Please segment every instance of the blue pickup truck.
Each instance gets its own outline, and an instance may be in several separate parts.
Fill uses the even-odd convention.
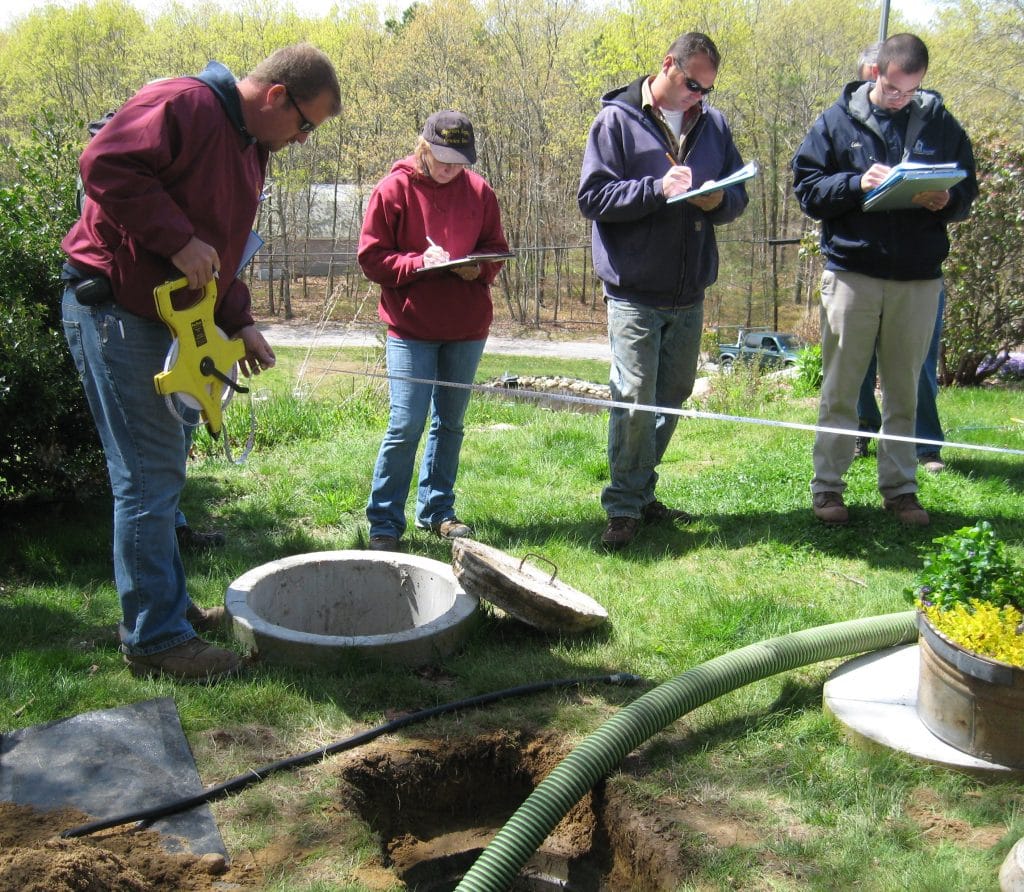
[[[751,331],[740,329],[737,342],[733,344],[719,344],[719,365],[724,368],[730,367],[735,361],[752,362],[767,368],[781,368],[795,365],[800,351],[806,347],[806,343],[798,336],[793,334],[761,330]]]

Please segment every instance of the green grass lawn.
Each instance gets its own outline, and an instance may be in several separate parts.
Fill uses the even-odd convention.
[[[352,660],[327,673],[261,665],[243,679],[211,688],[132,679],[121,663],[114,630],[119,614],[111,577],[109,496],[72,506],[50,506],[5,517],[0,585],[0,732],[163,695],[174,698],[204,781],[212,783],[293,753],[315,748],[404,712],[539,680],[627,670],[648,680],[642,691],[730,650],[802,628],[909,609],[905,595],[933,538],[987,518],[1015,556],[1024,559],[1024,462],[1021,457],[947,448],[945,474],[918,476],[932,527],[906,530],[881,511],[873,458],[856,461],[849,474],[850,526],[832,530],[817,523],[810,512],[811,436],[808,432],[701,418],[683,418],[660,472],[659,498],[699,515],[688,527],[646,526],[631,549],[606,555],[598,543],[605,523],[598,497],[606,476],[604,412],[555,411],[507,396],[473,396],[458,486],[458,510],[480,540],[518,557],[532,552],[557,565],[559,578],[603,603],[611,618],[605,630],[576,639],[542,634],[489,610],[465,649],[425,673]],[[647,812],[671,815],[691,870],[678,888],[996,890],[999,863],[1024,830],[1024,793],[1018,783],[979,780],[893,754],[856,749],[821,710],[821,689],[834,664],[816,664],[742,688],[687,715],[644,744],[609,781]],[[365,547],[367,531],[363,508],[387,412],[382,383],[363,374],[379,367],[379,350],[281,351],[279,367],[256,381],[257,447],[244,465],[230,465],[203,435],[182,503],[193,526],[227,531],[225,550],[185,559],[192,596],[203,605],[219,604],[230,581],[256,565],[294,553]],[[380,861],[379,843],[361,820],[337,811],[341,780],[328,763],[273,779],[214,807],[232,854],[291,841],[303,855],[269,864],[264,887],[281,890],[387,888],[365,880],[367,867]],[[410,737],[448,738],[522,728],[553,730],[569,747],[641,692],[596,688],[576,693],[551,693],[437,720],[402,733]],[[938,402],[949,440],[1021,449],[1024,396],[1019,389],[943,390]],[[813,424],[817,401],[794,395],[788,385],[737,374],[718,378],[696,409]],[[604,383],[604,364],[488,355],[477,377],[481,382],[504,374],[562,374]],[[448,562],[449,545],[412,530],[404,539],[406,551]],[[241,399],[228,410],[229,427],[242,439],[249,409]],[[304,365],[302,387],[315,397],[297,402],[291,395]]]

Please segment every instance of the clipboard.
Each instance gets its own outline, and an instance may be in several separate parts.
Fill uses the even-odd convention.
[[[516,257],[514,251],[504,252],[482,253],[471,254],[464,257],[450,260],[443,263],[423,267],[414,271],[418,273],[455,268],[485,262],[493,262]]]
[[[912,200],[918,193],[926,191],[944,191],[959,183],[968,173],[954,163],[931,165],[924,165],[913,163],[902,163],[894,166],[885,181],[865,195],[863,211],[911,209],[919,208]]]
[[[723,179],[710,182],[696,189],[668,198],[665,204],[673,204],[694,197],[708,194],[751,179],[758,174],[759,168],[756,161],[751,161],[743,167]]]

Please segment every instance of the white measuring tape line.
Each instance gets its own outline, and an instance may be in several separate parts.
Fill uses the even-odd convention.
[[[661,407],[643,404],[572,395],[486,385],[449,382],[405,376],[337,369],[342,374],[428,385],[448,387],[505,396],[520,396],[531,399],[558,401],[601,408],[620,408],[631,412],[640,411],[676,415],[682,417],[726,421],[812,432],[830,433],[847,436],[896,441],[1001,454],[1024,456],[1024,449],[1019,449],[949,441],[942,441],[868,431],[863,431],[801,423],[709,412],[691,409]]]

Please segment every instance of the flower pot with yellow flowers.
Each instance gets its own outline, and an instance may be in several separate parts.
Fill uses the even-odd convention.
[[[1024,767],[1024,569],[1014,562],[988,522],[984,521],[933,540],[938,549],[925,557],[919,584],[908,592],[917,605],[920,649],[920,676],[917,707],[918,715],[931,732],[946,743],[977,758],[1012,768]]]

